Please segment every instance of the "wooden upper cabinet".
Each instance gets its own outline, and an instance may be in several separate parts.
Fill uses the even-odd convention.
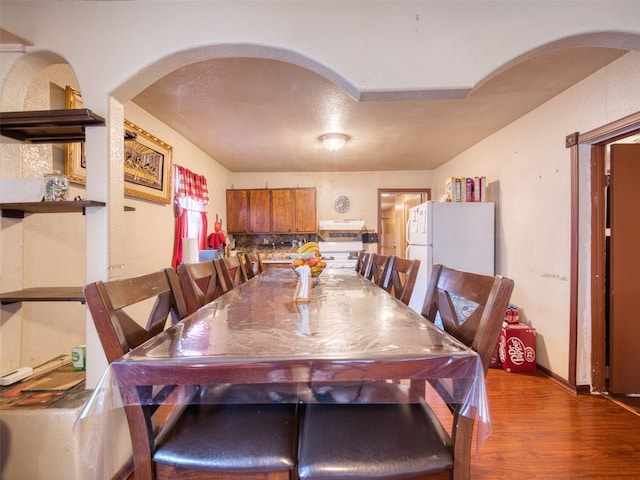
[[[227,190],[227,229],[229,233],[278,233],[283,234],[294,233],[315,233],[317,229],[316,188],[295,188],[293,189],[267,189]]]
[[[274,189],[272,192],[272,222],[273,232],[278,233],[292,233],[294,228],[294,215],[295,211],[294,206],[294,194],[292,189]]]
[[[249,212],[248,216],[249,220],[249,233],[267,233],[271,232],[271,191],[268,189],[257,189],[253,190],[249,190]]]
[[[248,214],[248,190],[227,190],[226,193],[227,215],[227,231],[230,233],[249,233]]]
[[[317,224],[316,188],[300,188],[292,190],[294,194],[295,220],[295,233],[313,233],[317,231]]]

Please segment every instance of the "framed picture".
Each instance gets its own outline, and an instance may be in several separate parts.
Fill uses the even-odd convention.
[[[124,170],[125,190],[125,195],[167,204],[171,203],[172,147],[129,121],[125,120]]]
[[[124,127],[125,131],[124,152],[124,175],[125,195],[165,204],[171,203],[172,147],[153,135],[125,119]],[[86,164],[84,143],[77,143],[65,144],[65,173],[71,182],[82,184],[86,184]],[[66,109],[83,108],[81,93],[67,85],[66,90]]]
[[[64,165],[64,173],[68,176],[70,181],[79,184],[86,184],[86,163],[84,141],[77,143],[66,143],[64,146],[64,154],[65,158]],[[81,99],[80,92],[69,86],[66,86],[65,93],[65,109],[76,109],[83,108],[82,97]]]

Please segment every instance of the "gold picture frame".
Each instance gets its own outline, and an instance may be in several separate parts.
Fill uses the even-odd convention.
[[[125,195],[136,197],[160,203],[169,204],[171,200],[172,156],[172,147],[158,138],[129,121],[125,120],[125,154],[124,165]]]
[[[84,149],[84,142],[77,143],[66,143],[64,146],[64,172],[69,178],[71,182],[86,185],[86,161]],[[67,85],[65,91],[65,109],[76,109],[83,108],[82,98],[79,91]]]
[[[124,126],[125,130],[124,161],[124,195],[165,204],[171,203],[172,180],[172,147],[160,139],[129,121],[125,119]],[[70,143],[65,145],[65,173],[71,182],[86,185],[86,162],[84,148],[84,143]],[[67,85],[66,90],[66,109],[83,108],[81,93]]]

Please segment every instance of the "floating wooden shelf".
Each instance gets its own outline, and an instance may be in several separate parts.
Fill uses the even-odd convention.
[[[2,212],[2,217],[17,218],[24,218],[25,214],[29,213],[33,214],[38,213],[67,213],[80,212],[84,214],[86,208],[97,207],[103,207],[107,205],[103,202],[88,200],[82,200],[78,201],[44,202],[8,203],[0,203],[0,209]],[[136,209],[132,207],[124,206],[125,211],[133,211]]]
[[[87,109],[68,109],[64,110],[21,111],[15,112],[0,112],[0,134],[13,139],[35,143],[70,143],[83,142],[85,138],[85,127],[92,126],[105,126],[105,119]]]
[[[34,287],[10,292],[0,293],[0,303],[4,305],[6,304],[29,301],[30,302],[39,301],[56,302],[61,301],[65,302],[74,301],[85,303],[85,298],[83,294],[83,287]]]

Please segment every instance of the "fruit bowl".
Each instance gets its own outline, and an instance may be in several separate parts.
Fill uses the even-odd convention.
[[[326,263],[313,253],[305,253],[303,254],[295,254],[291,255],[292,261],[291,265],[294,270],[299,267],[305,265],[309,266],[311,270],[311,277],[318,277],[322,272],[326,266]]]

